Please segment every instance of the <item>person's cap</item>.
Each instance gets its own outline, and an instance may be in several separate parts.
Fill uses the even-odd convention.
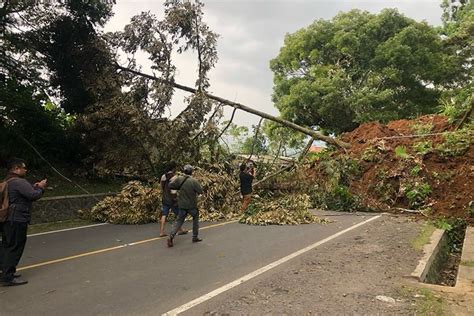
[[[194,168],[190,165],[188,164],[184,166],[184,171],[187,172],[192,172]]]

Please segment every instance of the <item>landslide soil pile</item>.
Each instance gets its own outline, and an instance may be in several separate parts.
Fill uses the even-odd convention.
[[[354,161],[358,168],[347,183],[349,192],[359,197],[359,202],[371,209],[379,210],[410,209],[419,210],[426,215],[439,216],[454,216],[473,220],[474,213],[473,181],[474,175],[474,156],[472,124],[456,131],[446,117],[438,115],[422,116],[415,120],[400,120],[391,122],[386,125],[374,122],[362,125],[353,131],[342,135],[341,139],[352,144],[350,150],[333,153],[332,158]],[[320,175],[325,173],[317,162],[313,167],[312,173],[316,182],[322,182]]]

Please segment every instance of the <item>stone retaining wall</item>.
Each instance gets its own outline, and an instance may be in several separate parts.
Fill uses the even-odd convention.
[[[98,193],[100,194],[64,196],[43,198],[33,203],[31,224],[51,222],[69,220],[78,218],[77,214],[77,210],[90,208],[107,196],[114,193]]]

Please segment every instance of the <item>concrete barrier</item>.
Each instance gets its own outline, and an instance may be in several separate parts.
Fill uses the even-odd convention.
[[[78,218],[77,211],[81,209],[85,209],[93,207],[97,203],[106,197],[115,193],[98,193],[100,194],[80,195],[49,197],[43,198],[33,203],[31,224],[51,222],[69,220]]]
[[[411,275],[411,276],[422,282],[435,284],[438,280],[440,266],[445,262],[448,251],[448,243],[447,236],[444,230],[440,229],[436,229],[433,233],[430,239],[430,242],[424,246],[423,251],[424,254],[418,265],[415,270]]]
[[[461,259],[458,272],[456,286],[465,287],[472,289],[474,289],[474,227],[467,227],[464,240],[462,252]]]

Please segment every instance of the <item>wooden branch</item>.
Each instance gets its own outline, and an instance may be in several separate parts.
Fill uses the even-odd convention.
[[[282,147],[283,143],[283,141],[281,141],[279,142],[279,146],[278,148],[275,156],[272,162],[269,167],[270,170],[274,165],[275,165],[276,161],[279,157],[280,155],[280,151]]]
[[[226,145],[228,153],[230,154],[231,152],[230,148],[226,141],[221,137],[217,138],[219,139],[220,138],[225,145]]]
[[[297,163],[293,163],[293,164],[281,169],[278,171],[265,177],[261,180],[256,182],[254,185],[255,186],[279,174],[285,171],[289,171],[290,170],[297,165]],[[314,140],[315,139],[311,138],[304,150],[303,150],[298,158],[297,162],[299,163],[306,155]]]
[[[210,123],[222,105],[220,103],[216,108],[212,115],[210,117],[208,121],[208,125],[209,123],[209,121]],[[203,133],[204,129],[201,129],[198,134],[197,134],[192,138],[192,142],[193,141]]]
[[[225,105],[234,107],[235,109],[239,109],[278,123],[310,136],[316,139],[324,141],[327,143],[332,144],[344,148],[351,148],[350,144],[334,138],[301,126],[294,123],[251,108],[236,102],[233,102],[229,100],[203,92],[200,92],[210,99],[220,102]],[[116,64],[117,68],[134,74],[140,76],[159,81],[171,85],[176,88],[185,91],[195,94],[199,90],[173,82],[162,79],[131,69]]]
[[[303,150],[298,158],[298,162],[300,162],[305,158],[309,151],[314,141],[314,138],[311,138],[306,145],[304,150]]]
[[[231,117],[227,125],[226,126],[221,132],[217,138],[221,138],[223,134],[224,134],[227,129],[231,124],[234,117],[235,113],[237,109],[238,108],[234,108],[233,112],[232,113]]]
[[[283,168],[276,172],[267,176],[261,180],[253,184],[254,187],[265,181],[266,181],[271,178],[279,174],[289,170],[294,167],[294,164],[292,164],[288,166]]]
[[[467,110],[464,114],[462,118],[458,124],[456,126],[454,130],[458,130],[466,121],[468,117],[472,116],[474,109],[474,93],[472,93],[471,98],[471,104],[470,109]]]
[[[260,129],[261,124],[263,120],[263,117],[262,117],[259,122],[257,126],[255,131],[254,140],[252,144],[252,147],[251,152],[247,160],[248,163],[251,159],[253,155],[255,144],[257,140],[259,131]]]

